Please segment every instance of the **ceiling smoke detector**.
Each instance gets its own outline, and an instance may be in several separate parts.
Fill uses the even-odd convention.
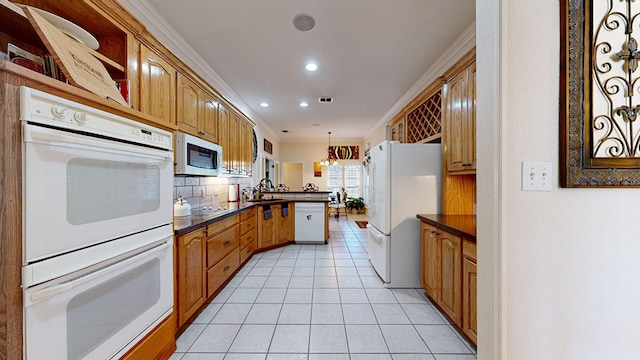
[[[315,20],[310,16],[306,14],[297,14],[293,19],[293,23],[295,28],[299,30],[304,32],[309,31],[313,29],[315,25]]]
[[[333,98],[331,97],[319,97],[318,100],[319,103],[331,103],[333,102]]]

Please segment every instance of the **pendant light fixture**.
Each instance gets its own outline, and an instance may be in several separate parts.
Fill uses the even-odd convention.
[[[331,131],[328,132],[329,140],[326,155],[327,156],[320,161],[320,165],[325,166],[338,165],[337,159],[332,155],[330,141]]]

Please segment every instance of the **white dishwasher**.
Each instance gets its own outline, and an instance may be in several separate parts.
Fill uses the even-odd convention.
[[[314,244],[325,243],[325,203],[297,202],[295,204],[295,242],[305,244]]]

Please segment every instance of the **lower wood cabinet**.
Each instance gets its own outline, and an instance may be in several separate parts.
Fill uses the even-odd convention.
[[[240,240],[239,233],[238,215],[235,215],[209,225],[207,225],[207,260],[206,265],[207,297],[211,297],[235,271],[239,265],[239,244]]]
[[[476,246],[474,242],[430,224],[421,221],[421,284],[427,294],[438,306],[469,338],[472,342],[477,343],[477,291]]]
[[[288,242],[294,240],[294,214],[293,203],[283,203],[280,208],[280,211],[276,214],[277,228],[277,233],[275,243],[278,244],[283,244]]]
[[[463,240],[463,253],[462,276],[463,310],[462,314],[463,320],[462,330],[473,342],[477,344],[477,267],[476,244],[467,240]]]
[[[457,325],[461,326],[462,299],[461,288],[461,238],[429,224],[421,223],[421,247],[423,252],[421,258],[421,282],[426,292]]]
[[[212,296],[239,267],[239,251],[236,247],[234,250],[213,266],[207,270],[207,282],[208,296]]]
[[[182,236],[179,236],[176,241],[176,253],[177,263],[176,284],[177,294],[176,298],[178,315],[178,327],[184,324],[191,316],[197,312],[204,303],[206,298],[206,285],[204,276],[205,262],[206,239],[204,228],[198,230]]]
[[[257,211],[255,207],[253,207],[245,211],[240,214],[240,240],[239,244],[240,254],[240,265],[247,261],[250,256],[256,251],[258,247],[257,226]]]
[[[240,256],[239,216],[235,215],[208,225],[190,233],[177,237],[176,244],[176,292],[177,326],[181,328],[202,306],[226,281],[237,269],[240,263]]]
[[[258,249],[265,249],[275,245],[273,240],[275,231],[275,219],[273,218],[274,206],[266,205],[258,206]]]

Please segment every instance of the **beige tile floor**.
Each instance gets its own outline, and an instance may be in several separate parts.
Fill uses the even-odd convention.
[[[295,360],[381,360],[385,359],[476,360],[475,350],[459,336],[446,319],[426,298],[422,289],[385,289],[369,262],[366,251],[367,237],[365,229],[359,229],[354,220],[366,220],[366,215],[349,215],[347,220],[343,217],[330,219],[330,242],[326,245],[291,245],[254,255],[210,304],[177,340],[177,350],[169,360],[257,359]]]

